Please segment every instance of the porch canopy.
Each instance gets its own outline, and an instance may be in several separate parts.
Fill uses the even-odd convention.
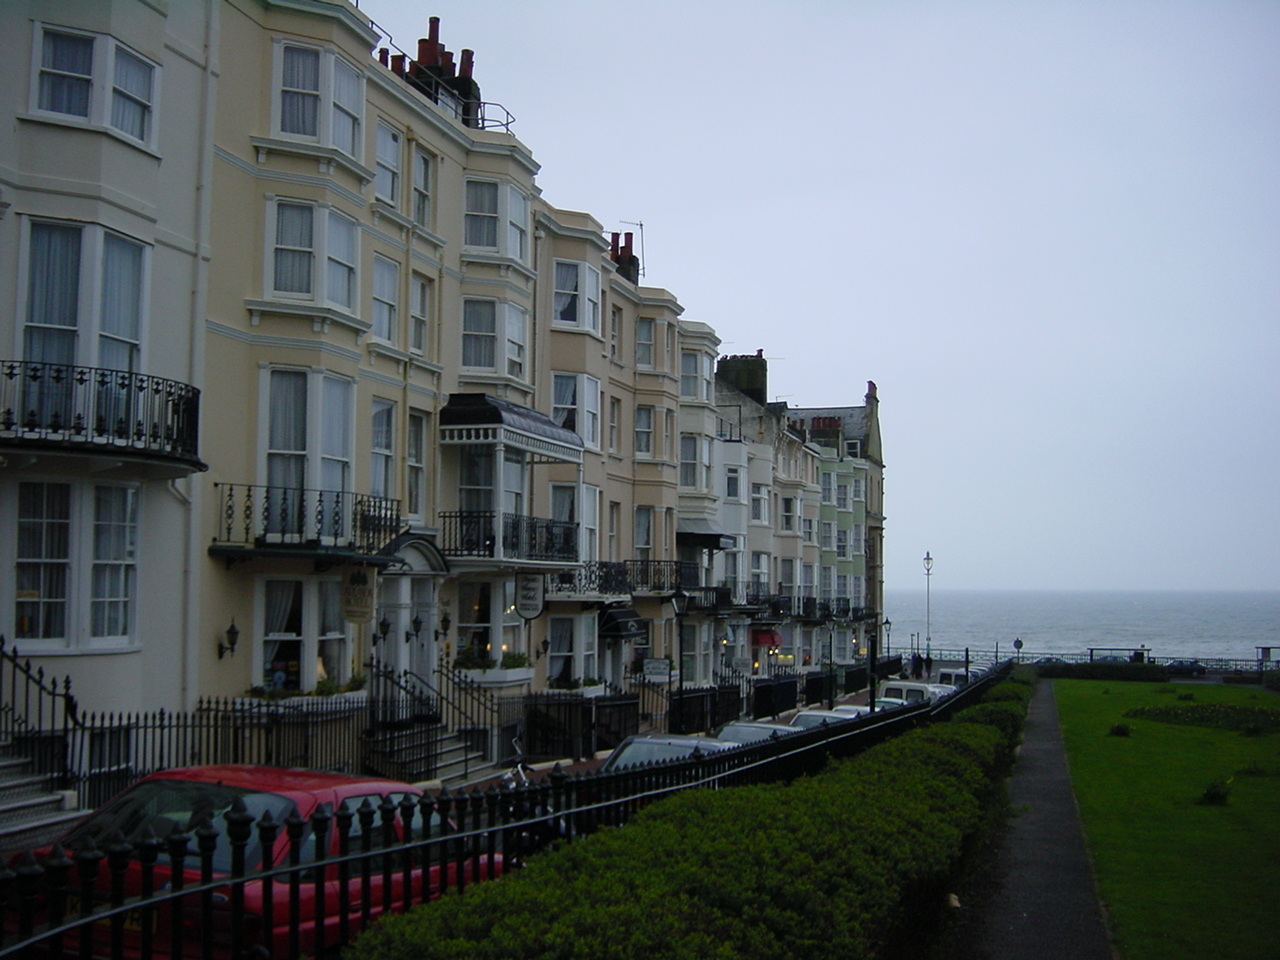
[[[560,426],[544,414],[500,398],[478,393],[451,394],[447,403],[440,411],[440,443],[445,444],[492,444],[527,452],[536,460],[582,464],[584,443],[579,434]]]
[[[715,550],[728,549],[732,547],[734,542],[732,537],[716,528],[709,520],[699,517],[679,517],[677,521],[676,536],[678,544],[702,549]]]
[[[613,640],[635,641],[648,635],[647,621],[641,618],[635,610],[630,608],[615,607],[602,610],[598,617],[597,637]]]

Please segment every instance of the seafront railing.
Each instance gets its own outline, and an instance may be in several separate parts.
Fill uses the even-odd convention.
[[[1011,645],[1001,644],[996,648],[971,647],[967,648],[936,647],[931,651],[935,670],[939,664],[963,664],[967,654],[970,662],[1011,660],[1015,663],[1032,663],[1044,657],[1053,657],[1068,663],[1090,662],[1091,657],[1088,651],[1069,653],[1054,651],[1013,650]],[[1260,661],[1255,658],[1227,658],[1208,656],[1154,656],[1147,652],[1143,662],[1159,665],[1165,665],[1174,660],[1197,660],[1204,665],[1208,674],[1239,674],[1256,673],[1260,669],[1271,670],[1280,669],[1280,664],[1274,661]],[[906,649],[898,651],[906,662],[910,659],[912,651]],[[1117,646],[1113,649],[1118,653],[1130,648]]]

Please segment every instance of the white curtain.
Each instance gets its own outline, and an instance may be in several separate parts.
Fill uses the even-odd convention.
[[[33,223],[31,229],[31,239],[27,328],[25,332],[25,358],[31,361],[62,364],[74,364],[77,326],[81,247],[81,228],[47,223]]]
[[[94,39],[90,37],[77,36],[46,31],[43,38],[42,72],[40,78],[39,107],[43,110],[88,118],[92,81]]]
[[[553,418],[557,425],[570,430],[575,430],[577,425],[577,377],[572,375],[558,375],[554,375]]]
[[[328,222],[328,301],[349,307],[354,307],[355,277],[355,265],[357,257],[357,231],[354,223],[331,211]]]
[[[359,74],[341,60],[335,59],[333,63],[333,82],[334,94],[332,116],[332,134],[334,146],[353,156],[359,156],[359,118],[361,111],[361,91]]]
[[[556,262],[555,267],[555,281],[554,318],[561,323],[578,324],[578,298],[579,266],[575,263]]]
[[[278,202],[276,235],[274,288],[279,291],[307,294],[312,292],[312,270],[314,241],[313,226],[313,208],[305,205]]]
[[[489,369],[494,367],[495,359],[496,305],[493,301],[473,300],[464,300],[463,321],[462,366]]]
[[[496,183],[480,181],[468,181],[466,185],[466,210],[464,243],[473,246],[496,248],[498,244],[497,239],[498,187]]]
[[[151,100],[152,66],[123,50],[117,49],[115,58],[114,81],[115,88],[112,100],[112,126],[140,140],[146,140],[149,107]]]
[[[313,137],[318,135],[319,79],[319,50],[285,46],[283,53],[283,64],[281,106],[281,131],[288,133]]]
[[[295,611],[295,605],[299,608],[296,612],[300,614],[300,606],[302,582],[290,580],[275,580],[266,582],[266,605],[264,627],[267,635],[294,632],[287,629],[290,625],[290,614]]]

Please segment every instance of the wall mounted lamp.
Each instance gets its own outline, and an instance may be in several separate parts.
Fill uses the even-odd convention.
[[[452,623],[451,619],[447,611],[439,618],[438,627],[435,631],[435,638],[437,643],[442,636],[447,637],[449,633]],[[420,621],[415,617],[415,625]]]
[[[408,643],[415,639],[419,636],[423,623],[422,619],[419,615],[415,615],[411,624],[411,629],[405,630],[405,642]]]
[[[231,624],[225,632],[226,642],[225,644],[219,641],[217,645],[219,660],[223,659],[224,655],[229,654],[234,655],[240,632],[232,619]]]
[[[388,618],[384,615],[379,622],[373,639],[375,644],[380,640],[385,642],[391,628],[391,624]]]

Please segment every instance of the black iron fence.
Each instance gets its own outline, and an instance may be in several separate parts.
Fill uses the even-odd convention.
[[[220,505],[220,516],[213,540],[214,547],[269,549],[274,548],[297,548],[350,551],[363,555],[374,555],[401,531],[400,506],[398,500],[339,490],[321,490],[280,486],[215,483]]]
[[[849,756],[932,719],[945,718],[972,702],[1004,672],[998,671],[943,700],[842,720],[725,751],[601,774],[571,777],[557,771],[541,781],[462,794],[420,795],[411,788],[375,807],[367,800],[357,809],[320,807],[305,820],[295,812],[279,823],[266,813],[256,824],[240,800],[217,819],[195,817],[166,836],[116,837],[101,851],[90,838],[72,852],[56,847],[41,859],[29,853],[0,871],[0,907],[5,919],[0,958],[21,954],[133,957],[299,957],[332,952],[354,938],[376,918],[500,876],[548,845],[570,842],[603,826],[621,826],[646,805],[683,788],[713,788],[790,779],[818,771],[829,759]]]
[[[448,555],[547,561],[574,562],[578,560],[578,524],[503,512],[483,511],[445,511],[438,514],[440,528],[439,541],[441,551]]]
[[[128,371],[39,362],[0,360],[0,438],[25,444],[119,453],[123,452],[182,461],[193,469],[205,469],[198,456],[199,390],[185,383]]]

